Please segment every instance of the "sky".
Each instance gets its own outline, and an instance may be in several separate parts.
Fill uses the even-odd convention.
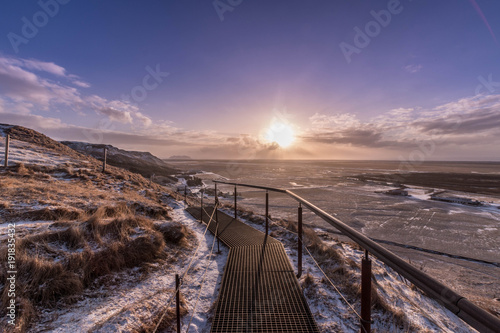
[[[56,139],[111,144],[123,149],[149,151],[163,159],[176,154],[205,159],[379,159],[415,161],[446,160],[500,161],[500,22],[498,18],[500,2],[493,0],[382,0],[370,1],[268,0],[102,1],[53,0],[25,1],[3,0],[0,19],[0,122],[30,127]]]

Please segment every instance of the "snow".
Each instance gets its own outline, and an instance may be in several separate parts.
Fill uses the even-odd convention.
[[[67,156],[58,154],[52,150],[25,142],[11,139],[9,149],[9,165],[15,165],[16,163],[33,164],[47,166],[56,166],[64,163],[77,165],[83,162],[75,160]],[[3,165],[5,157],[3,153],[5,146],[5,137],[0,137],[0,149],[2,157],[0,163]]]
[[[10,125],[6,125],[0,124],[0,136],[5,137],[6,137],[5,129],[6,130],[10,128],[14,126]]]
[[[91,330],[98,332],[108,332],[131,331],[149,318],[154,310],[168,303],[173,295],[173,290],[175,286],[175,273],[181,274],[185,271],[193,253],[189,252],[172,266],[161,266],[139,283],[119,282],[115,289],[107,290],[102,289],[97,292],[97,296],[87,297],[64,309],[47,310],[43,312],[39,321],[30,331],[35,332],[43,330],[47,332],[85,332]],[[194,231],[197,242],[200,246],[191,268],[184,278],[181,291],[187,302],[188,313],[183,319],[182,326],[186,329],[191,317],[193,317],[189,332],[208,332],[210,328],[207,316],[212,305],[216,300],[224,266],[227,259],[228,249],[221,244],[221,254],[209,255],[214,239],[209,231],[203,236],[206,227],[195,220],[184,210],[184,203],[171,201],[170,205],[174,207],[171,215],[173,220],[182,223],[189,228]],[[122,278],[136,274],[137,268],[114,275],[118,278]],[[208,268],[203,286],[199,286],[206,267]],[[195,311],[194,305],[201,289],[200,298]]]
[[[405,313],[409,322],[422,331],[456,333],[476,332],[450,311],[436,301],[425,296],[408,282],[403,279],[389,267],[379,260],[372,257],[373,273],[379,286],[376,291],[389,304]],[[305,250],[303,258],[303,274],[299,281],[303,283],[306,275],[310,274],[314,281],[314,287],[311,291],[306,287],[304,294],[317,323],[323,332],[359,332],[359,321],[356,316],[339,294],[330,284],[322,282],[324,277],[321,271]],[[285,231],[285,237],[277,237],[278,240],[284,243],[286,252],[291,262],[293,267],[297,267],[296,235],[280,227],[272,222],[270,226],[270,231],[275,230]],[[402,328],[398,327],[389,316],[373,309],[372,318],[374,322],[371,327],[378,332],[399,332]],[[360,259],[364,254],[361,250],[356,250],[344,243],[324,240],[330,246],[340,248],[342,255],[360,264]],[[240,218],[244,222],[261,231],[265,231],[265,226]],[[359,311],[359,300],[348,300],[357,305],[353,307]],[[320,228],[316,228],[316,232],[320,234],[327,234]],[[223,209],[227,214],[232,214],[231,209]]]

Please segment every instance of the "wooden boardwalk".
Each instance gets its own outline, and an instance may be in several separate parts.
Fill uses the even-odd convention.
[[[319,332],[308,305],[303,295],[292,266],[281,243],[275,239],[259,231],[228,215],[218,211],[219,231],[219,240],[230,248],[228,259],[225,267],[211,330],[214,333],[262,332]],[[200,219],[200,207],[191,207],[186,210],[195,218]],[[213,212],[213,208],[206,207],[206,211],[209,215],[203,213],[203,221],[207,224]],[[217,226],[213,220],[209,227],[210,231],[215,234]]]

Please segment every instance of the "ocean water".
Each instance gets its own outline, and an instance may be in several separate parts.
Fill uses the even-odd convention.
[[[393,188],[382,184],[361,182],[350,177],[354,175],[380,173],[394,174],[409,170],[408,166],[400,162],[356,161],[239,161],[189,160],[191,161],[168,161],[171,165],[184,170],[196,171],[207,187],[214,187],[212,179],[220,179],[242,183],[290,189],[340,220],[370,237],[478,259],[500,262],[500,198],[463,192],[451,192],[452,195],[460,195],[487,202],[484,207],[474,207],[428,200],[430,189],[413,186],[409,188],[410,197],[391,196],[377,192]],[[500,163],[450,162],[427,162],[419,165],[411,165],[411,172],[430,172],[500,174]],[[285,195],[270,192],[270,213],[272,217],[288,218],[296,220],[297,202]],[[264,214],[265,191],[238,186],[238,204],[257,213]],[[329,230],[335,229],[304,208],[304,224]],[[233,192],[233,186],[219,186],[229,197]]]

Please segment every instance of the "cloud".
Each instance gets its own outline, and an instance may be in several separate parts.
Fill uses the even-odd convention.
[[[107,116],[109,119],[123,123],[132,123],[132,117],[130,112],[128,111],[123,111],[111,108],[112,107],[106,107],[108,108],[104,108],[97,110],[98,114]]]
[[[423,69],[423,65],[419,64],[409,64],[411,65],[404,66],[403,69],[407,72],[413,74],[419,72]]]
[[[133,114],[136,119],[138,119],[141,124],[145,127],[150,127],[152,124],[152,120],[148,117],[140,112],[136,112]]]
[[[355,115],[347,113],[341,114],[336,114],[332,116],[316,113],[309,118],[313,129],[320,131],[323,129],[329,129],[336,130],[345,129],[358,126],[360,122]]]
[[[109,100],[103,97],[95,95],[85,96],[80,92],[78,88],[87,88],[91,86],[75,75],[67,73],[66,69],[51,62],[45,62],[32,59],[28,60],[5,57],[0,55],[0,93],[7,102],[10,110],[23,114],[28,114],[32,112],[57,110],[62,107],[66,110],[71,109],[81,115],[92,111],[99,115],[103,115],[114,121],[125,124],[137,125],[141,127],[150,127],[153,123],[150,118],[129,102],[116,100]],[[50,75],[64,78],[75,87],[52,80]],[[41,76],[48,73],[49,77]]]
[[[382,134],[372,129],[351,128],[340,131],[335,131],[318,133],[313,136],[304,136],[303,138],[308,141],[312,141],[321,143],[334,144],[347,144],[359,146],[378,146],[381,144]]]
[[[466,145],[470,143],[489,145],[496,140],[492,139],[500,136],[500,95],[488,95],[465,98],[426,110],[415,108],[402,108],[394,109],[373,118],[362,121],[352,114],[338,114],[333,116],[316,114],[310,118],[310,127],[301,134],[302,140],[311,143],[318,143],[330,145],[344,145],[354,147],[386,148],[397,149],[408,148],[430,140],[446,145]]]
[[[30,60],[20,59],[16,61],[19,66],[25,68],[39,71],[43,71],[55,75],[59,76],[66,77],[66,70],[62,67],[55,64],[51,62],[46,62],[35,60]]]
[[[64,69],[51,63],[37,62],[33,60],[18,60],[4,57],[0,57],[0,93],[5,96],[15,101],[23,103],[31,103],[39,105],[43,109],[47,109],[52,102],[60,104],[70,105],[74,105],[82,103],[79,92],[75,88],[60,84],[41,77],[32,72],[27,69],[34,69],[60,75],[65,75]]]
[[[419,127],[424,133],[441,134],[453,134],[457,135],[490,131],[491,130],[498,131],[500,128],[500,110],[487,109],[479,109],[463,114],[454,114],[445,116],[437,119],[417,121],[413,125]]]
[[[84,88],[88,88],[92,86],[88,83],[78,80],[74,80],[72,83],[78,86]]]

